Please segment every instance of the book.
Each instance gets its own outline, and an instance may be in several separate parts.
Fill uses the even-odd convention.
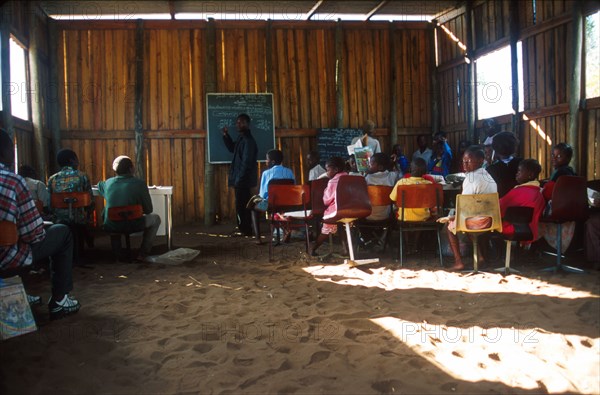
[[[369,169],[370,165],[370,159],[374,153],[370,147],[358,147],[354,149],[355,160],[358,172],[362,173],[366,173]]]
[[[20,277],[16,276],[5,279],[0,279],[0,339],[3,340],[13,337],[32,332],[37,330],[36,324],[22,283]]]

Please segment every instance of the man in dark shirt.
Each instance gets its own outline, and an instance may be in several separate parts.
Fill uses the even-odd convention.
[[[228,133],[228,127],[222,128],[224,143],[228,150],[234,154],[229,172],[228,185],[234,188],[238,230],[242,234],[246,236],[252,236],[251,211],[246,206],[251,197],[251,188],[256,187],[258,167],[257,162],[258,148],[249,128],[250,118],[247,114],[240,114],[236,120],[236,125],[239,135],[235,143]]]

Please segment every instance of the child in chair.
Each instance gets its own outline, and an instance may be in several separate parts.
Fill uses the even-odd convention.
[[[323,196],[323,200],[325,207],[323,219],[325,220],[334,216],[337,210],[336,197],[336,190],[340,177],[348,174],[345,170],[346,165],[344,160],[340,157],[332,157],[326,161],[326,173],[329,180]],[[328,238],[330,234],[337,234],[337,224],[331,224],[323,223],[321,232],[311,247],[311,255],[316,257],[316,251]]]

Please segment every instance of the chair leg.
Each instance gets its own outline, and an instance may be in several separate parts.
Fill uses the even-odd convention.
[[[269,243],[269,261],[272,261],[273,259],[273,231],[274,229],[273,222],[271,219],[269,222],[269,233],[268,237]]]
[[[126,247],[127,255],[127,260],[130,261],[131,261],[131,247],[130,238],[130,234],[125,234]]]
[[[259,220],[259,216],[256,210],[252,210],[251,213],[252,224],[254,231],[254,233],[258,243],[260,244],[262,243],[261,239],[260,228]]]
[[[354,254],[352,242],[352,237],[350,231],[350,224],[349,222],[345,222],[345,227],[348,245],[349,252],[351,261],[354,261]]]
[[[473,273],[477,273],[478,271],[478,248],[477,241],[478,237],[474,235],[473,240],[473,258],[474,260],[473,264],[474,266]]]
[[[120,258],[121,246],[121,235],[119,234],[112,234],[110,235],[111,243],[111,247],[113,251],[113,253],[115,257],[115,261],[118,262]]]
[[[506,240],[506,249],[505,268],[505,273],[506,275],[510,274],[510,269],[511,249],[511,242],[510,240]]]
[[[559,223],[557,227],[557,247],[556,245],[557,253],[556,266],[554,272],[556,273],[560,267],[561,266],[562,246],[562,233],[561,224]]]
[[[309,246],[310,242],[309,237],[309,227],[307,222],[305,222],[305,243],[306,251],[307,255],[309,251]]]
[[[403,267],[403,234],[402,229],[400,229],[399,234],[399,245],[398,256],[400,263],[400,267]]]
[[[444,267],[443,262],[443,258],[441,246],[441,240],[440,236],[439,229],[436,230],[438,245],[438,250],[440,261],[440,266],[443,267]]]

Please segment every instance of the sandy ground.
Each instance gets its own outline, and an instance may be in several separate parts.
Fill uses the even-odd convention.
[[[50,322],[46,305],[33,307],[39,331],[0,342],[0,394],[281,394],[544,393],[600,393],[600,276],[597,270],[584,275],[540,273],[539,268],[552,263],[554,258],[520,254],[515,264],[524,274],[505,276],[493,272],[470,275],[442,270],[432,250],[408,255],[403,268],[392,258],[392,250],[380,255],[380,263],[352,268],[337,257],[324,262],[306,255],[301,241],[275,247],[275,261],[268,261],[268,245],[256,246],[251,239],[226,236],[231,226],[176,228],[174,246],[201,250],[193,261],[177,264],[113,263],[107,235],[97,238],[95,250],[86,252],[88,266],[74,268],[75,286],[73,293],[83,306],[77,315]],[[50,297],[48,273],[27,275],[24,279],[29,293]],[[164,238],[160,238],[156,253],[165,252]],[[569,263],[586,266],[577,255]],[[377,255],[372,252],[362,255],[369,258]]]

